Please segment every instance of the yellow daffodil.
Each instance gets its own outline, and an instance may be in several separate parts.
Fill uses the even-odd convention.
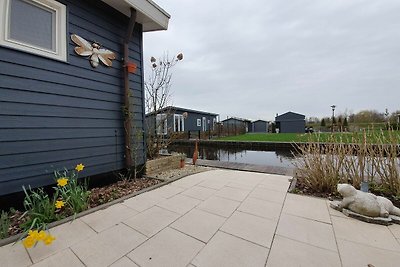
[[[45,245],[50,245],[55,239],[55,237],[49,234],[48,234],[43,241]]]
[[[38,233],[37,238],[37,240],[44,240],[47,236],[46,232],[42,230]]]
[[[67,185],[68,181],[69,180],[65,177],[61,178],[60,177],[57,181],[57,185],[62,187],[66,185]]]
[[[75,170],[79,172],[83,170],[85,166],[81,163],[77,165],[75,169]]]
[[[57,209],[61,209],[64,205],[65,203],[62,201],[56,201],[55,206]]]
[[[29,230],[28,235],[28,237],[32,238],[35,242],[36,241],[39,239],[38,236],[39,235],[38,230]]]
[[[36,241],[37,242],[32,236],[30,236],[26,237],[23,241],[23,244],[25,248],[30,248],[35,245]]]

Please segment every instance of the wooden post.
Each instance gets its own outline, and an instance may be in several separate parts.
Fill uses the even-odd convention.
[[[123,43],[123,58],[124,66],[123,70],[124,78],[124,117],[125,139],[125,157],[126,167],[128,168],[132,166],[131,143],[131,119],[130,98],[129,75],[127,65],[129,57],[129,43],[131,39],[133,32],[134,27],[137,13],[135,9],[130,8],[131,14],[125,39]]]

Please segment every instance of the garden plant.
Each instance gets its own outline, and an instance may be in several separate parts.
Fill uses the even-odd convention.
[[[86,183],[82,185],[78,181],[78,175],[84,168],[84,164],[78,164],[73,171],[69,172],[66,168],[63,172],[55,171],[54,173],[57,184],[52,195],[47,194],[43,188],[33,189],[23,187],[25,197],[23,205],[26,211],[23,215],[27,219],[21,226],[24,232],[21,238],[24,246],[28,248],[36,245],[41,240],[45,245],[49,245],[56,239],[48,232],[48,224],[74,214],[74,215],[88,208],[88,202],[89,192]]]
[[[333,134],[326,142],[315,141],[315,139],[297,146],[299,151],[296,155],[295,167],[297,167],[296,174],[297,179],[303,190],[311,193],[315,192],[320,193],[335,194],[337,183],[351,183],[355,188],[360,188],[362,182],[368,182],[372,190],[379,191],[395,200],[400,198],[400,168],[399,149],[400,137],[398,132],[392,130],[386,131],[364,131],[362,135],[356,134],[349,136],[350,140],[338,140]]]

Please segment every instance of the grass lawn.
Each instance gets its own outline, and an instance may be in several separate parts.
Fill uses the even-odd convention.
[[[311,134],[301,133],[303,134],[295,133],[251,133],[240,135],[234,136],[222,137],[216,140],[227,141],[255,141],[278,142],[304,142],[313,141],[328,142],[334,140],[349,143],[353,140],[363,140],[363,132],[349,133],[315,133]],[[372,142],[376,143],[381,135],[381,131],[373,131],[366,134],[368,142]],[[397,139],[397,143],[399,143],[400,137],[399,138],[400,131],[396,131],[392,133],[394,133]],[[389,132],[384,130],[383,134],[387,139],[389,136]]]

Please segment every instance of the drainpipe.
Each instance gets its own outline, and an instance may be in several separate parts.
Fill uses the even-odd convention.
[[[129,44],[132,37],[134,26],[135,25],[137,12],[134,8],[130,8],[131,13],[127,31],[126,36],[123,42],[123,63],[124,85],[124,105],[125,109],[124,112],[125,116],[124,117],[125,139],[125,160],[127,168],[132,167],[131,146],[131,117],[130,102],[129,97],[130,99],[129,75],[127,64],[129,60]]]

